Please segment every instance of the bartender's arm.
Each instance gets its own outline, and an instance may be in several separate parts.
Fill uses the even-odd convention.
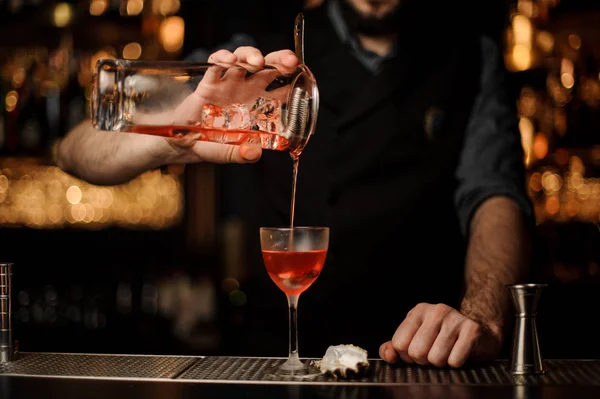
[[[130,133],[99,131],[94,128],[90,121],[84,121],[69,132],[57,147],[56,156],[57,165],[64,171],[94,184],[114,185],[125,182],[148,170],[169,164],[202,162],[223,163],[241,163],[256,162],[262,154],[261,148],[250,145],[239,146],[186,139],[169,139],[162,137]],[[210,55],[208,61],[232,66],[239,63],[260,69],[266,64],[276,66],[280,72],[289,73],[298,66],[298,58],[287,49],[270,53],[264,56],[258,49],[243,45],[232,52],[225,49],[219,50]],[[219,78],[215,81],[208,72],[194,93],[187,98],[176,111],[192,115],[198,112],[202,103],[199,99],[210,95],[221,88]],[[221,80],[226,84],[238,86],[237,93],[244,93],[245,81],[242,76],[238,76],[236,81],[229,81],[234,78],[226,75]],[[254,81],[247,83],[248,87],[253,87],[259,74],[254,74]],[[273,72],[265,70],[267,78]]]
[[[261,149],[254,146],[238,146],[198,141],[191,139],[167,139],[163,137],[139,134],[96,130],[88,119],[70,131],[58,144],[56,159],[58,167],[69,173],[93,184],[106,185],[113,185],[126,182],[149,170],[170,164],[203,162],[224,163],[244,163],[257,161],[261,155]]]
[[[381,345],[380,356],[391,364],[399,360],[426,365],[460,367],[468,360],[481,361],[493,360],[499,353],[506,335],[511,305],[505,285],[524,281],[528,273],[531,244],[532,209],[525,192],[525,175],[522,147],[515,113],[503,90],[503,67],[498,50],[488,38],[481,42],[485,61],[482,73],[481,90],[474,106],[474,112],[469,124],[459,166],[456,173],[459,184],[455,197],[456,208],[468,243],[465,268],[465,292],[459,309],[454,309],[444,304],[419,304],[409,312],[394,334],[392,340]]]

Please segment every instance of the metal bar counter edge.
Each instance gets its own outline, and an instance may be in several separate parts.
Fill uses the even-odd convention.
[[[378,359],[369,359],[370,365],[365,374],[348,378],[336,378],[324,375],[308,381],[279,380],[267,374],[266,370],[283,362],[283,358],[175,356],[153,355],[42,353],[19,353],[13,362],[0,363],[0,398],[16,398],[59,397],[63,399],[76,398],[157,398],[218,397],[347,398],[515,398],[600,398],[600,360],[580,360],[554,359],[544,360],[545,372],[541,374],[513,375],[508,370],[508,361],[500,360],[483,365],[456,369],[442,369],[412,365],[391,366]]]

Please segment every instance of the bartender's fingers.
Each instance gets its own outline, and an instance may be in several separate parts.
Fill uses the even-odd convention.
[[[477,344],[483,333],[481,325],[471,320],[467,320],[461,327],[456,341],[448,358],[448,365],[455,368],[461,367],[466,361]]]
[[[234,67],[228,68],[224,75],[223,76],[222,80],[225,81],[231,82],[236,81],[241,81],[245,79],[247,73],[247,69],[244,67],[240,66],[236,66]]]
[[[252,163],[257,162],[260,158],[262,154],[262,149],[254,145],[240,145],[239,152],[242,158],[244,163]]]
[[[402,360],[406,363],[414,363],[413,359],[408,354],[408,350],[414,336],[419,329],[423,321],[423,304],[419,304],[409,311],[407,315],[397,329],[392,339],[392,346]]]
[[[265,56],[265,60],[266,64],[274,66],[281,72],[285,74],[294,72],[293,71],[298,67],[299,61],[296,55],[290,50],[278,50],[280,51],[271,52]]]
[[[250,163],[258,161],[262,152],[260,147],[245,145],[241,146],[218,144],[220,143],[204,142],[198,142],[192,148],[195,154],[199,156],[204,161],[216,163]]]
[[[248,46],[243,46],[236,49],[233,54],[237,56],[239,64],[248,67],[252,70],[257,70],[262,69],[265,63],[265,58],[260,50],[254,47]]]
[[[444,330],[443,334],[446,334],[448,329],[453,329],[458,330],[460,323],[466,318],[450,306],[443,304],[420,304],[415,307],[414,311],[419,311],[423,322],[415,334],[408,348],[408,355],[417,363],[421,365],[427,365],[432,364],[429,360],[430,352],[439,334]],[[435,361],[440,360],[433,356]]]
[[[380,346],[379,350],[379,354],[380,358],[390,364],[394,364],[395,363],[400,359],[399,356],[394,349],[391,341],[387,341]]]
[[[238,146],[218,143],[198,141],[190,142],[181,142],[184,140],[178,140],[177,146],[184,148],[189,148],[188,156],[182,156],[177,159],[179,163],[209,162],[218,164],[231,163],[253,163],[259,160],[262,154],[262,149],[254,145],[244,145]]]
[[[443,324],[441,329],[429,351],[427,359],[433,365],[437,367],[444,367],[447,365],[448,359],[458,337],[458,326],[454,326],[450,323]]]
[[[224,67],[217,65],[211,65],[206,71],[203,77],[202,78],[202,82],[208,84],[215,84],[219,82],[221,80],[225,67]]]
[[[225,68],[230,68],[234,66],[237,61],[237,57],[229,51],[222,49],[224,50],[219,50],[208,57],[208,63],[215,64],[208,68],[204,75],[202,79],[203,83],[213,84],[218,83],[221,79]]]
[[[412,339],[408,349],[408,356],[420,365],[429,365],[428,356],[431,348],[441,329],[441,320],[435,319],[429,314],[416,332]]]
[[[218,64],[225,67],[229,66],[233,66],[238,60],[236,55],[229,51],[224,49],[221,49],[211,54],[208,59],[208,62]]]

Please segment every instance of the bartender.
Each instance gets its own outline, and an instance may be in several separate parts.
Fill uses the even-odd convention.
[[[306,12],[305,61],[317,79],[321,97],[316,132],[301,155],[296,200],[295,226],[330,226],[331,233],[328,257],[321,275],[299,300],[300,356],[320,357],[331,344],[355,344],[391,363],[401,361],[426,365],[460,367],[468,361],[487,361],[499,356],[508,330],[510,307],[504,285],[525,280],[529,264],[532,208],[525,192],[523,154],[514,105],[505,93],[504,68],[500,51],[492,39],[455,20],[447,2],[435,0],[328,0]],[[265,273],[257,235],[259,226],[289,226],[292,176],[292,161],[288,153],[273,151],[247,155],[247,149],[227,148],[228,158],[219,157],[216,161],[252,164],[222,166],[224,208],[243,217],[249,239],[249,278],[241,284],[247,295],[246,317],[228,347],[236,355],[283,356],[287,345],[287,309],[284,296]],[[158,137],[94,131],[87,121],[68,134],[59,146],[59,167],[92,183],[115,184],[161,164],[213,160],[208,154],[223,148],[213,143],[194,143],[184,148]],[[292,68],[297,64],[289,37],[236,37],[235,43],[212,53],[208,61],[241,61],[259,66],[270,60]],[[206,51],[197,51],[190,59],[206,61]],[[90,158],[101,159],[101,163],[88,162]]]

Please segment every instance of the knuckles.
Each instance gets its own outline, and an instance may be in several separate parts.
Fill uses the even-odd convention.
[[[447,365],[447,360],[442,354],[437,351],[430,351],[427,357],[428,362],[434,366],[439,367],[443,367]]]

